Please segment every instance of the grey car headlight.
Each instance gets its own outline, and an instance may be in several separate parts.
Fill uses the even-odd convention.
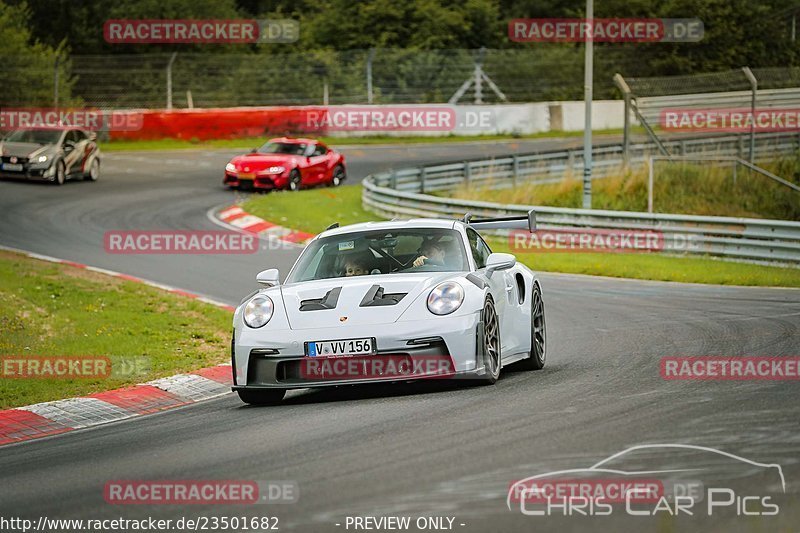
[[[272,300],[268,296],[260,295],[251,299],[244,308],[243,317],[246,324],[252,328],[259,328],[268,323],[272,316],[274,311],[274,305]]]
[[[463,302],[465,294],[462,286],[455,282],[450,281],[439,284],[430,293],[427,300],[427,306],[430,312],[437,315],[447,315],[457,310]]]

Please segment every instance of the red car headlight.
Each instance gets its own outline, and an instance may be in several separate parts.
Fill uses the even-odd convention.
[[[286,169],[284,166],[272,166],[259,172],[259,174],[269,175],[280,174],[284,173]]]

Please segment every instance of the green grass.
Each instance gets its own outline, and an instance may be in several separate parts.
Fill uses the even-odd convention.
[[[336,188],[319,188],[297,192],[283,191],[260,195],[252,195],[242,207],[248,212],[267,220],[294,229],[317,234],[334,222],[338,222],[342,226],[376,219],[375,215],[362,208],[361,197],[362,188],[358,186],[344,186]]]
[[[656,280],[714,284],[800,287],[800,269],[784,268],[722,261],[703,257],[674,257],[652,253],[516,253],[519,260],[534,270]],[[361,187],[348,186],[334,189],[315,189],[296,192],[285,192],[251,196],[242,207],[247,211],[268,220],[289,227],[317,234],[336,220],[342,225],[380,219],[361,207]],[[493,251],[510,251],[507,241],[492,240]]]
[[[657,162],[654,183],[654,212],[668,213],[800,220],[800,194],[762,175],[739,168],[734,184],[732,167],[706,164]],[[559,183],[540,185],[524,184],[512,189],[491,189],[491,184],[474,187],[463,187],[446,195],[453,197],[504,203],[566,207],[582,207],[582,180],[571,177]],[[621,172],[618,176],[595,180],[592,189],[592,204],[595,209],[647,211],[647,174],[645,170]],[[762,163],[766,169],[792,182],[800,184],[800,158],[773,161]]]
[[[557,272],[640,279],[710,284],[756,286],[800,287],[800,269],[775,267],[724,261],[707,257],[677,257],[654,253],[522,253],[512,250],[507,242],[494,239],[490,241],[493,251],[514,253],[519,260],[535,271]]]
[[[143,285],[68,266],[58,265],[6,252],[0,252],[0,357],[55,356],[105,356],[111,359],[112,366],[123,358],[133,358],[146,364],[148,371],[123,377],[106,377],[71,379],[12,379],[0,377],[0,409],[98,392],[229,361],[230,312],[193,300]]]
[[[464,136],[451,135],[445,136],[408,136],[398,137],[390,136],[334,137],[324,136],[318,138],[330,146],[386,144],[409,144],[420,143],[424,144],[510,140],[570,137],[576,137],[584,135],[582,131],[554,131],[525,135],[486,135]],[[101,149],[105,151],[175,150],[180,149],[235,149],[248,150],[262,145],[270,136],[228,139],[218,139],[203,141],[193,140],[169,139],[132,141],[124,140],[101,142]],[[595,130],[594,135],[615,134],[622,134],[622,129]]]

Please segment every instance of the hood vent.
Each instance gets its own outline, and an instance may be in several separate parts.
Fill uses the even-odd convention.
[[[323,298],[302,300],[300,307],[300,311],[327,310],[335,309],[337,305],[339,295],[341,291],[341,287],[337,287],[327,292]]]
[[[377,306],[390,306],[395,305],[401,301],[408,293],[384,293],[384,289],[378,285],[373,285],[368,291],[360,303],[360,307]]]

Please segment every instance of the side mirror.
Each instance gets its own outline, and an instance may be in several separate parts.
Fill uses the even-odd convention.
[[[516,259],[514,255],[505,253],[491,253],[487,259],[486,266],[486,273],[487,277],[491,277],[494,272],[509,269],[516,265]]]
[[[89,132],[88,135],[88,139],[91,141],[96,141],[97,139],[97,133],[95,132]]]
[[[256,280],[258,283],[267,287],[271,287],[276,286],[280,284],[279,277],[279,269],[268,269],[257,273]]]
[[[250,151],[250,153],[256,153],[258,152],[258,148],[252,148]]]

